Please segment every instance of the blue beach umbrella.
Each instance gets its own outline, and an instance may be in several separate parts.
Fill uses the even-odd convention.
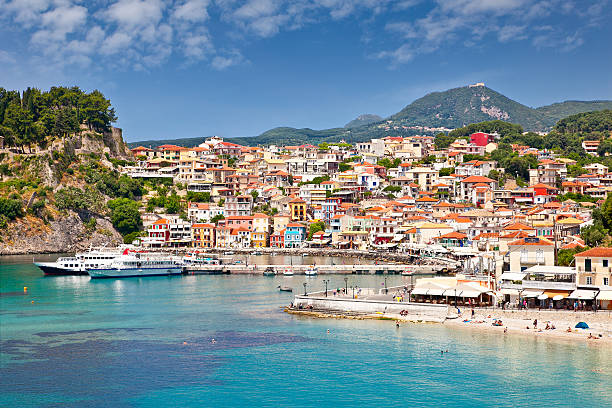
[[[586,329],[590,328],[589,327],[587,323],[583,322],[580,322],[576,324],[575,328]]]

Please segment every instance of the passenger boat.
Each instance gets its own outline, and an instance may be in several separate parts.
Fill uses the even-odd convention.
[[[100,268],[91,268],[87,270],[89,274],[92,278],[117,278],[134,277],[157,276],[179,275],[182,274],[184,264],[181,260],[175,257],[143,253],[129,253],[127,250],[123,255],[119,256],[111,262],[108,266]]]
[[[116,248],[108,248],[102,247],[100,248],[92,248],[86,252],[78,253],[71,257],[60,257],[54,262],[34,262],[34,265],[41,269],[45,275],[52,276],[77,275],[88,275],[87,269],[103,267],[108,265],[126,249],[124,247]]]

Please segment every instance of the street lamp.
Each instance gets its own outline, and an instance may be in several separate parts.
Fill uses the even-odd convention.
[[[386,294],[388,294],[387,283],[387,277],[384,277],[385,295]]]
[[[304,296],[308,295],[307,294],[306,290],[307,282],[305,282],[303,283],[304,291]]]
[[[325,296],[328,297],[328,287],[329,279],[324,279],[323,281],[325,284]]]
[[[345,293],[347,296],[348,292],[348,277],[344,277],[345,285]]]

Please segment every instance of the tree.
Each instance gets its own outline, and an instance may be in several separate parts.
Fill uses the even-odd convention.
[[[179,213],[181,209],[181,205],[179,196],[174,193],[167,198],[165,208],[167,213],[172,214],[177,214]]]
[[[389,185],[384,188],[383,191],[388,192],[397,193],[395,192],[399,192],[403,189],[402,188],[401,186]]]
[[[586,245],[593,247],[599,246],[604,240],[607,236],[607,230],[602,228],[601,225],[596,225],[594,224],[581,229],[581,238],[585,241]]]
[[[452,167],[450,168],[444,168],[440,169],[439,174],[440,177],[449,176],[454,173],[455,169],[456,168]]]
[[[339,164],[339,170],[340,172],[344,172],[350,170],[351,168],[351,166],[349,164],[342,162],[340,163]]]
[[[311,240],[313,236],[316,232],[323,231],[325,231],[325,224],[322,220],[317,222],[311,223],[309,228],[308,239]]]
[[[251,195],[253,199],[253,201],[254,203],[257,199],[259,195],[259,192],[257,190],[253,190],[252,192],[251,190]]]
[[[24,214],[21,201],[16,199],[6,198],[0,198],[0,216],[3,216],[10,220],[23,216]]]
[[[224,215],[220,214],[216,215],[217,216],[212,217],[210,221],[215,224],[219,222],[217,221],[223,220],[225,219]]]
[[[125,198],[120,198],[108,201],[108,206],[111,211],[111,221],[113,225],[123,236],[140,230],[142,226],[142,221],[138,207],[138,203],[132,200]]]

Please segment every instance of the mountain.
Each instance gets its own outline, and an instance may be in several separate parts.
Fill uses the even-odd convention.
[[[554,120],[530,107],[521,104],[485,86],[469,86],[456,88],[441,92],[433,92],[415,101],[390,118],[390,119],[411,125],[424,125],[436,127],[458,128],[468,124],[497,119],[522,125],[525,129],[539,131],[544,130],[554,124]]]
[[[521,125],[525,131],[549,131],[557,121],[569,115],[612,108],[612,101],[568,101],[545,106],[535,109],[515,101],[481,84],[430,93],[406,106],[402,110],[386,119],[370,114],[361,115],[341,128],[315,130],[308,128],[299,129],[287,127],[280,127],[269,130],[256,137],[242,137],[225,139],[228,141],[244,145],[297,145],[306,143],[337,142],[343,140],[349,143],[353,143],[386,136],[409,136],[418,134],[433,135],[440,131],[434,128],[459,128],[469,124],[495,120],[500,120]],[[169,140],[154,140],[130,143],[130,147],[141,145],[155,147],[162,144],[175,144],[189,147],[201,143],[202,138]]]
[[[567,101],[540,107],[535,110],[555,120],[555,122],[566,117],[580,113],[605,110],[609,110],[612,109],[612,101],[608,100],[600,100],[596,101]]]
[[[354,128],[367,125],[376,122],[382,121],[384,119],[383,118],[377,115],[373,114],[364,114],[359,116],[345,125],[344,128]]]

